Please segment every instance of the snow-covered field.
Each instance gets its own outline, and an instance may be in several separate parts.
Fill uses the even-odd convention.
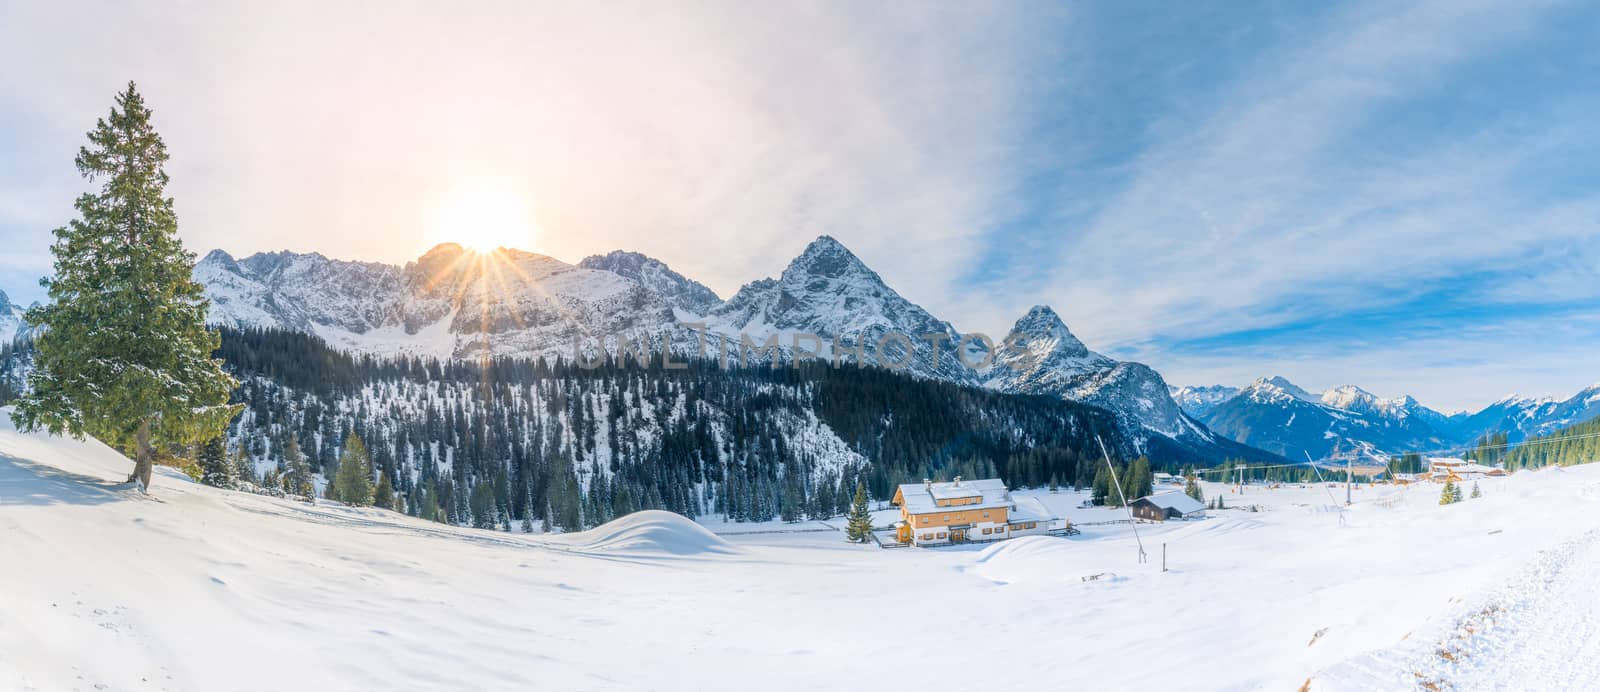
[[[844,543],[834,521],[763,525],[706,523],[712,530],[663,512],[640,513],[580,535],[526,536],[447,527],[380,511],[298,503],[206,488],[161,468],[151,497],[119,485],[131,464],[102,445],[18,434],[0,412],[0,689],[226,690],[511,689],[598,690],[1124,689],[1148,683],[1179,689],[1299,689],[1401,689],[1429,684],[1547,689],[1595,688],[1600,601],[1591,590],[1600,573],[1600,466],[1526,472],[1482,485],[1484,497],[1440,508],[1436,486],[1357,488],[1355,506],[1341,514],[1324,487],[1248,488],[1242,496],[1207,483],[1233,507],[1202,521],[1137,526],[1150,560],[1138,564],[1132,529],[1114,509],[1077,509],[1079,493],[1030,492],[1085,526],[1083,535],[1067,539],[1034,537],[987,547],[887,550]]]

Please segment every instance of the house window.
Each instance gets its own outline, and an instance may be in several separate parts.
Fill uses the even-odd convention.
[[[948,536],[946,532],[938,532],[937,534],[937,538],[940,539],[944,539]]]
[[[989,517],[989,512],[987,511],[983,511],[981,515],[985,518]]]
[[[921,523],[925,524],[929,523],[930,519],[930,517],[924,516],[922,517],[921,518]]]
[[[943,521],[947,523],[950,519],[950,515],[946,514],[947,515],[943,515]]]

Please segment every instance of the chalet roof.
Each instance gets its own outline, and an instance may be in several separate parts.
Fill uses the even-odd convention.
[[[1012,503],[1003,481],[996,479],[962,480],[958,485],[954,482],[925,484],[921,483],[900,484],[897,492],[903,499],[906,510],[913,514],[923,514],[943,511],[1008,507]],[[936,500],[981,497],[980,502],[952,507],[939,507]]]
[[[1008,518],[1011,523],[1026,521],[1049,522],[1055,518],[1038,498],[1025,496],[1016,499]]]
[[[1183,492],[1177,491],[1172,491],[1148,496],[1135,501],[1148,501],[1161,509],[1172,509],[1184,514],[1205,510],[1204,504],[1194,499]]]

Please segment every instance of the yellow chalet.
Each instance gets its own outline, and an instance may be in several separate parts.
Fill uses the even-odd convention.
[[[892,501],[902,512],[901,520],[895,524],[896,538],[900,543],[920,546],[1001,540],[1021,535],[1040,534],[1065,527],[1065,521],[1053,518],[1036,499],[1021,503],[1015,502],[1000,478],[964,481],[958,476],[950,483],[937,483],[925,479],[922,483],[903,484],[898,487]]]

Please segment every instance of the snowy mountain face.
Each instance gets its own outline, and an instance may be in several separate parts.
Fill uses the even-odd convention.
[[[596,334],[620,335],[660,329],[675,322],[669,299],[640,282],[609,271],[577,267],[543,255],[503,249],[490,255],[472,253],[456,245],[445,243],[405,266],[331,260],[318,254],[266,253],[236,261],[219,250],[208,255],[195,267],[195,279],[206,285],[212,307],[208,321],[222,326],[278,328],[315,334],[342,349],[384,355],[407,353],[442,357],[511,356],[534,357],[571,357],[575,341]]]
[[[707,321],[711,331],[759,343],[776,334],[780,343],[793,346],[795,334],[819,335],[825,342],[815,349],[824,357],[832,357],[836,341],[841,352],[860,346],[865,349],[863,361],[892,367],[904,361],[904,373],[971,384],[976,374],[958,360],[955,349],[962,338],[950,324],[937,318],[891,289],[877,274],[834,238],[822,235],[791,262],[777,279],[764,279],[744,285],[737,294],[711,312]],[[968,344],[968,363],[984,360],[981,344]],[[840,356],[846,360],[854,360],[854,352]],[[800,346],[813,351],[813,343]]]
[[[1590,387],[1565,400],[1507,397],[1475,413],[1445,414],[1425,406],[1409,395],[1385,399],[1351,384],[1313,394],[1280,377],[1259,379],[1249,387],[1237,390],[1224,386],[1182,388],[1173,393],[1182,406],[1214,431],[1250,445],[1295,458],[1327,456],[1337,444],[1342,451],[1361,450],[1373,455],[1453,449],[1469,446],[1485,435],[1505,432],[1512,443],[1600,417],[1600,383]],[[1231,389],[1235,394],[1215,401]]]
[[[1468,442],[1487,434],[1505,432],[1510,442],[1517,442],[1531,437],[1548,434],[1577,423],[1600,417],[1600,382],[1564,400],[1549,398],[1536,399],[1520,397],[1510,397],[1501,400],[1469,416],[1454,418],[1461,439]]]
[[[1210,386],[1195,386],[1173,387],[1171,393],[1173,399],[1186,413],[1197,418],[1202,418],[1218,405],[1242,392],[1241,388],[1222,385],[1212,385]]]
[[[1048,306],[1035,306],[1017,322],[997,350],[993,364],[984,374],[984,385],[1012,393],[1054,395],[1113,411],[1122,427],[1137,443],[1215,450],[1219,444],[1226,444],[1180,408],[1162,376],[1144,364],[1118,361],[1090,350],[1067,327],[1057,314]]]
[[[24,331],[24,322],[23,318],[25,310],[22,306],[14,304],[4,292],[0,290],[0,343],[9,343],[20,333]]]
[[[236,260],[219,250],[203,258],[194,272],[212,300],[211,323],[233,327],[270,327],[315,334],[337,348],[380,355],[409,354],[461,359],[483,355],[571,359],[580,340],[586,347],[598,336],[629,335],[630,340],[670,341],[675,351],[689,351],[693,334],[679,322],[703,321],[710,336],[721,336],[732,360],[739,359],[747,339],[759,359],[759,348],[773,338],[784,360],[803,350],[823,358],[856,361],[888,366],[904,363],[901,373],[1014,393],[1056,396],[1109,409],[1140,449],[1182,449],[1186,458],[1222,458],[1218,444],[1230,445],[1227,454],[1244,457],[1256,452],[1216,439],[1178,406],[1160,375],[1142,364],[1120,362],[1089,350],[1050,308],[1038,305],[1018,321],[987,367],[990,346],[960,334],[953,326],[903,297],[839,241],[823,235],[807,246],[777,277],[750,282],[727,300],[650,257],[626,251],[592,256],[574,266],[543,255],[507,249],[483,256],[448,243],[403,266],[333,260],[317,254],[267,253]],[[711,338],[707,355],[717,357],[717,339]],[[606,350],[616,354],[614,341],[606,341]]]
[[[11,343],[17,340],[30,338],[34,328],[26,320],[26,311],[41,304],[37,301],[26,307],[11,300],[4,292],[0,290],[0,343]]]
[[[579,268],[607,271],[641,283],[648,291],[664,297],[670,306],[690,315],[704,315],[723,302],[711,289],[672,270],[663,262],[638,253],[623,251],[614,251],[608,254],[590,256],[579,262]]]
[[[1456,441],[1443,424],[1448,418],[1423,406],[1408,396],[1384,400],[1358,387],[1346,385],[1315,395],[1280,377],[1259,379],[1233,396],[1211,406],[1198,416],[1213,430],[1244,443],[1294,458],[1325,458],[1336,450],[1376,455],[1443,448]]]

